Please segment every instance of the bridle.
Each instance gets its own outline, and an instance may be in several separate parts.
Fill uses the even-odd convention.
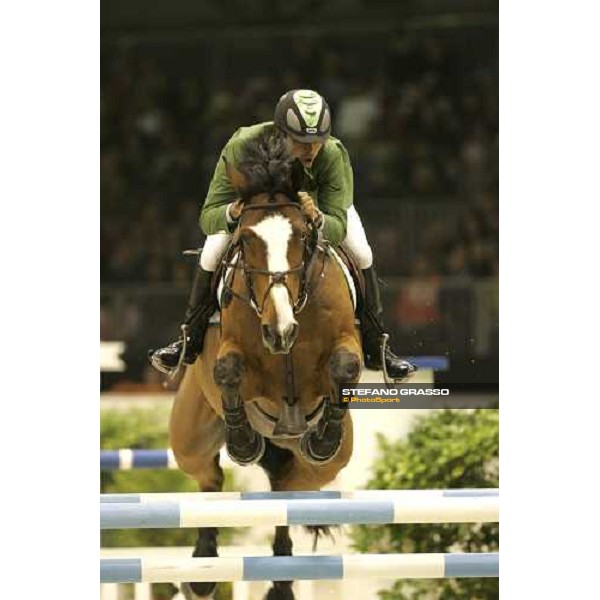
[[[284,207],[291,207],[302,212],[300,205],[296,202],[289,202],[243,206],[231,247],[222,262],[225,269],[233,269],[233,274],[230,281],[225,277],[223,292],[223,305],[227,305],[233,295],[251,307],[260,319],[262,316],[266,300],[273,286],[282,285],[286,288],[292,307],[294,315],[299,314],[304,308],[310,295],[316,287],[311,287],[311,281],[319,248],[324,249],[320,275],[317,281],[317,286],[323,276],[326,264],[326,258],[330,250],[325,242],[321,247],[318,243],[319,230],[311,221],[306,220],[308,228],[308,234],[303,244],[303,255],[300,264],[285,271],[273,271],[266,269],[261,269],[248,266],[244,256],[244,245],[239,239],[244,214],[252,210],[278,210]],[[256,274],[269,276],[269,284],[259,303],[255,295],[253,278]],[[289,274],[301,272],[300,289],[298,296],[295,302],[287,280]],[[241,271],[245,280],[246,296],[236,293],[233,288],[236,272]]]

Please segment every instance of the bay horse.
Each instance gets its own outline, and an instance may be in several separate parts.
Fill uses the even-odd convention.
[[[222,295],[220,328],[209,326],[202,352],[195,364],[187,368],[174,401],[170,421],[170,443],[180,469],[196,480],[200,491],[221,491],[224,474],[219,463],[219,451],[224,444],[231,459],[242,465],[258,463],[267,473],[272,491],[318,490],[332,481],[351,458],[353,441],[350,411],[341,408],[337,385],[343,382],[356,383],[361,375],[362,353],[353,304],[344,272],[327,243],[320,239],[316,226],[303,215],[298,200],[292,160],[281,136],[271,134],[250,142],[237,168],[227,165],[228,176],[243,201],[242,214],[223,262],[225,277]],[[217,556],[217,529],[200,527],[193,557]],[[275,556],[289,556],[293,551],[288,526],[277,526],[272,549]],[[195,583],[182,586],[188,599],[212,598],[216,583]],[[273,582],[266,600],[293,600],[292,582]],[[327,527],[313,527],[315,541]]]

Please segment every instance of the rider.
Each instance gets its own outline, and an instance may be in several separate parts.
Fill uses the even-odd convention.
[[[331,136],[331,116],[327,101],[313,90],[290,90],[281,97],[275,108],[274,122],[268,122],[238,129],[223,149],[210,185],[200,217],[200,226],[207,237],[199,261],[185,317],[187,337],[183,363],[192,364],[201,352],[208,321],[215,309],[211,288],[211,279],[227,246],[241,213],[241,203],[227,176],[226,164],[237,164],[246,141],[269,129],[283,131],[291,154],[303,167],[302,191],[299,196],[303,211],[308,217],[316,219],[324,238],[334,246],[343,242],[364,274],[365,286],[364,311],[361,317],[361,329],[365,367],[372,369],[381,369],[381,340],[384,329],[382,321],[383,311],[376,272],[373,266],[373,255],[358,214],[353,204],[353,175],[348,153],[340,141]],[[150,362],[162,372],[171,372],[177,367],[184,346],[181,338],[167,347],[149,351]],[[409,363],[397,357],[390,349],[386,348],[385,361],[388,374],[395,379],[406,376],[411,368]]]

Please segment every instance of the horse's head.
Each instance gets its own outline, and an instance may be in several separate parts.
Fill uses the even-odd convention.
[[[298,335],[298,323],[295,316],[306,302],[307,267],[314,247],[312,243],[314,233],[300,210],[293,174],[293,158],[288,154],[281,136],[262,137],[249,146],[238,170],[228,167],[229,176],[245,203],[235,236],[241,252],[242,261],[241,268],[245,275],[247,293],[254,309],[260,318],[263,342],[267,349],[273,354],[289,352]]]

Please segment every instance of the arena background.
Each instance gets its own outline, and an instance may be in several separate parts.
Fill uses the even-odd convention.
[[[348,147],[355,174],[355,203],[365,225],[384,287],[385,317],[398,352],[405,355],[448,355],[452,366],[446,377],[456,382],[498,382],[498,5],[487,0],[395,2],[339,0],[329,2],[291,1],[152,2],[137,0],[102,0],[101,7],[101,340],[125,340],[127,371],[103,375],[103,388],[157,383],[157,377],[146,361],[146,350],[174,339],[184,312],[193,265],[181,255],[183,249],[203,245],[197,218],[221,147],[239,126],[270,119],[277,99],[287,89],[299,87],[319,89],[332,106],[334,134]]]

